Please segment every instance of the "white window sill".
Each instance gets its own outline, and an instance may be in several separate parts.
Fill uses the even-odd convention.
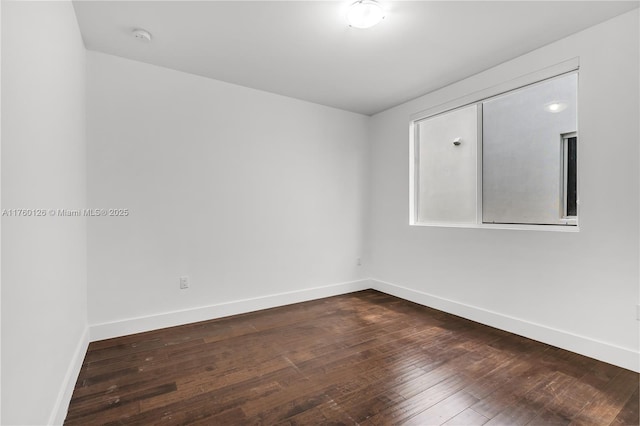
[[[481,223],[483,224],[463,223],[442,223],[432,222],[430,223],[410,223],[410,226],[439,227],[454,228],[464,228],[487,229],[521,230],[528,231],[540,231],[563,232],[579,232],[579,226],[575,225],[545,225],[523,224],[489,224]]]

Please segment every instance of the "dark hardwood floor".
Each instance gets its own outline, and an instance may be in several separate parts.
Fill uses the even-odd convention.
[[[639,374],[370,290],[273,309],[91,343],[78,379],[65,424],[72,425],[119,424],[190,424],[213,425],[255,424],[312,425],[318,424],[407,425],[564,425],[639,425]]]

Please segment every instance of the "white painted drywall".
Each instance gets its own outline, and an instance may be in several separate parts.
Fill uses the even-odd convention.
[[[71,2],[3,2],[2,7],[2,209],[69,209],[84,208],[86,201],[85,64],[85,52]],[[86,334],[86,220],[80,217],[48,217],[2,217],[2,424],[48,424],[54,420],[59,407],[63,413],[67,378],[75,382],[71,369],[77,349]]]
[[[129,208],[130,216],[90,218],[88,222],[89,283],[88,296],[90,324],[102,324],[357,280],[366,276],[355,260],[363,255],[363,227],[366,159],[365,146],[368,117],[100,53],[88,52],[88,199],[90,208]],[[192,286],[187,290],[179,289],[179,276],[188,275]]]
[[[638,353],[638,324],[634,312],[639,296],[638,281],[638,187],[639,47],[638,14],[635,10],[457,83],[374,116],[370,128],[372,150],[370,219],[372,278],[499,314],[508,323],[510,317],[592,340]],[[572,58],[580,56],[579,101],[579,135],[580,233],[425,227],[409,227],[409,117],[415,113]]]

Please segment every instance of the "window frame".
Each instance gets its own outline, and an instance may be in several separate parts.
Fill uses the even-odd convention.
[[[576,153],[576,215],[572,216],[568,215],[568,198],[568,180],[569,140],[576,137],[576,151],[579,151],[579,139],[576,131],[561,135],[562,165],[561,193],[562,195],[562,209],[561,216],[563,220],[567,221],[567,224],[577,225],[577,220],[579,216],[579,185],[577,176],[579,175],[578,170],[578,157]]]
[[[482,216],[482,141],[483,137],[482,126],[482,106],[485,101],[522,88],[574,73],[579,75],[579,58],[574,58],[563,62],[485,89],[473,93],[414,114],[410,116],[409,125],[409,225],[414,226],[427,226],[446,227],[527,230],[570,232],[579,232],[579,173],[577,173],[577,217],[566,217],[566,189],[565,181],[566,167],[562,167],[562,174],[560,183],[563,187],[561,193],[564,198],[561,202],[563,210],[561,214],[565,223],[560,225],[548,224],[516,224],[482,223]],[[460,109],[476,104],[478,113],[478,120],[476,180],[476,223],[471,223],[418,222],[419,196],[419,123],[424,120]],[[578,131],[561,135],[560,149],[565,151],[565,141],[571,135],[579,140]],[[579,171],[579,157],[575,168]],[[566,160],[563,154],[563,162]]]

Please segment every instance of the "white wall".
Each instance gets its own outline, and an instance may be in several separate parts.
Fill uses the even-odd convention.
[[[371,275],[376,279],[378,288],[580,352],[638,370],[638,322],[635,317],[635,305],[639,302],[638,245],[638,217],[639,213],[638,180],[639,54],[638,9],[472,77],[374,116],[370,128],[372,149],[371,178]],[[572,58],[580,56],[579,101],[580,233],[480,229],[413,227],[408,225],[409,211],[409,115]]]
[[[368,117],[95,52],[88,52],[88,199],[90,208],[128,208],[130,217],[91,218],[88,225],[89,281],[89,320],[98,330],[92,339],[198,319],[187,314],[167,321],[157,317],[143,324],[133,318],[174,313],[206,306],[354,281],[367,276],[355,261],[363,255],[363,227],[366,153],[365,146]],[[191,289],[179,290],[179,276],[190,276]],[[98,325],[125,322],[107,329]],[[275,298],[273,303],[291,300]]]
[[[2,209],[30,208],[51,209],[84,207],[86,200],[85,87],[85,53],[72,5],[68,2],[3,2],[2,7]],[[66,403],[77,375],[78,353],[81,361],[86,347],[86,222],[84,218],[27,217],[2,217],[2,424],[45,424],[61,421],[66,411]]]

